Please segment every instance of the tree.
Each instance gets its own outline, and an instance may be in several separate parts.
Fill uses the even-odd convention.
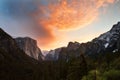
[[[87,64],[85,58],[83,54],[81,54],[80,57],[76,58],[72,58],[72,60],[70,60],[69,65],[68,71],[67,80],[81,80],[81,78],[85,75],[87,75]]]

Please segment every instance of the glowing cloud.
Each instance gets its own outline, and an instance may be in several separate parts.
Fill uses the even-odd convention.
[[[71,29],[80,28],[94,21],[97,17],[99,13],[99,8],[106,6],[107,4],[114,3],[115,0],[58,0],[58,1],[53,3],[49,2],[48,5],[42,6],[41,5],[37,14],[37,15],[41,15],[40,16],[38,19],[40,24],[44,26],[45,27],[53,28],[57,28],[59,30],[67,30]]]

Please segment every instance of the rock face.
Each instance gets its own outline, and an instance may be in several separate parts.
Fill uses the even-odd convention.
[[[28,56],[21,50],[20,49],[17,45],[15,40],[5,32],[1,29],[0,30],[0,55],[1,57],[0,58],[5,59],[2,61],[6,61],[7,60],[12,62],[13,61],[24,62],[28,62],[32,63],[32,61],[35,62],[33,61],[37,61],[33,59]]]
[[[61,50],[61,48],[57,48],[57,49],[49,51],[47,55],[46,55],[44,60],[54,60],[52,61],[58,60],[59,54]]]
[[[68,47],[67,45],[68,50],[72,50],[71,49],[75,50],[79,48],[80,44],[81,43],[75,42],[69,42]]]
[[[17,45],[15,40],[9,35],[1,29],[0,30],[0,80],[11,80],[9,79],[14,80],[32,80],[36,77],[32,76],[35,75],[35,72],[39,63],[40,62],[30,57],[24,53],[25,52],[21,50]]]
[[[29,56],[33,58],[38,60],[42,60],[43,55],[42,54],[41,50],[39,49],[37,45],[37,41],[28,37],[23,37],[25,38],[19,37],[15,39],[17,43],[17,44],[21,50],[22,50]]]
[[[120,22],[116,23],[118,24],[113,25],[112,29],[109,31],[101,35],[97,38],[96,38],[91,41],[86,43],[70,42],[69,43],[67,47],[61,48],[59,52],[57,53],[58,57],[57,55],[58,58],[56,59],[60,60],[62,59],[67,60],[71,57],[77,57],[81,55],[79,54],[85,54],[87,56],[91,56],[95,55],[94,56],[101,53],[108,52],[115,52],[119,50],[120,50]],[[54,58],[56,56],[54,55],[50,58]],[[55,55],[56,54],[54,50],[54,52],[52,51]],[[49,53],[48,55],[50,55]]]
[[[118,51],[120,47],[117,45],[120,45],[119,43],[120,37],[120,22],[116,23],[118,24],[113,25],[112,29],[109,31],[101,35],[97,38],[92,41],[95,43],[100,43],[100,40],[102,44],[100,45],[104,46],[104,51],[109,51],[110,52],[116,50],[117,49]]]

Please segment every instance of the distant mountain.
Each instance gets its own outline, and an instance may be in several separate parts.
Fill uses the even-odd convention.
[[[42,60],[43,56],[41,51],[39,47],[37,45],[37,41],[31,38],[27,37],[21,38],[23,37],[17,37],[19,38],[15,38],[16,42],[17,42],[17,44],[21,50],[22,50],[29,56],[33,58],[38,60]]]
[[[55,51],[57,50],[50,51],[46,56],[48,59],[48,55],[50,57],[49,60],[60,60],[62,59],[67,60],[71,57],[79,57],[81,53],[82,54],[85,54],[87,56],[92,56],[92,57],[100,53],[111,52],[115,52],[119,50],[120,50],[120,22],[116,23],[118,24],[113,25],[112,29],[109,31],[101,35],[97,38],[96,38],[91,41],[86,43],[70,42],[69,43],[67,47],[61,48],[59,52],[56,53]],[[57,56],[55,55],[53,54],[57,54]],[[50,56],[51,54],[51,58]],[[58,58],[55,58],[56,57]]]
[[[37,65],[38,64],[40,63],[36,60],[30,57],[23,52],[17,45],[15,40],[9,35],[0,28],[0,80],[33,80],[33,75],[35,71],[35,69]]]
[[[53,50],[48,51],[46,55],[45,54],[45,59],[43,60],[53,60],[51,61],[55,60],[58,60],[60,56],[61,51],[64,49],[66,49],[66,47],[60,47],[62,48],[57,48]],[[75,49],[79,48],[80,43],[76,42],[75,43],[71,42],[69,42],[68,47],[67,46],[68,50],[77,50]]]
[[[57,60],[58,60],[59,54],[62,48],[58,48],[54,50],[51,50],[48,52],[47,53],[44,60],[54,60],[52,61]]]
[[[42,50],[42,54],[45,56],[50,52],[47,50]]]

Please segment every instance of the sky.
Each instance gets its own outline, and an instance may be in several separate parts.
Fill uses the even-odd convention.
[[[30,37],[36,40],[37,40],[38,46],[43,50],[47,50],[54,49],[60,47],[67,46],[68,42],[72,41],[74,42],[76,41],[81,43],[84,42],[90,41],[101,34],[108,31],[112,28],[112,25],[117,23],[120,19],[120,0],[0,0],[0,27],[3,29],[13,37]]]

